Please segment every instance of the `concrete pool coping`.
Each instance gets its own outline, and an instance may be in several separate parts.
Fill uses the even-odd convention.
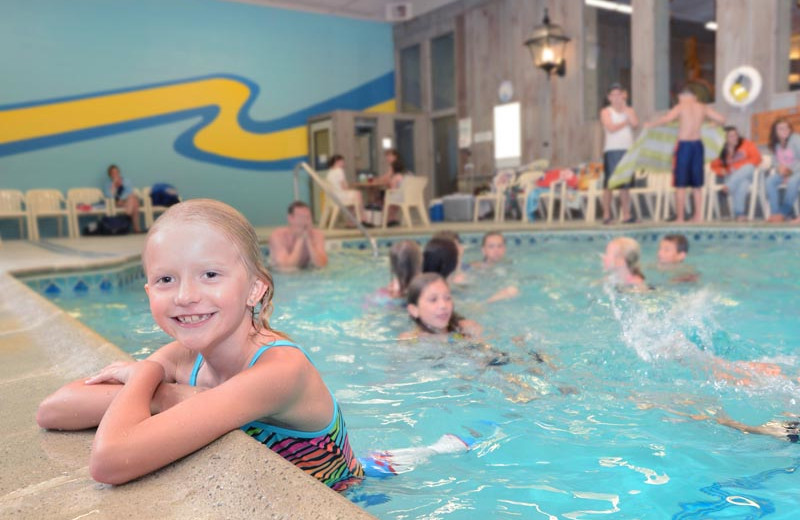
[[[34,423],[35,411],[41,399],[65,383],[86,375],[128,355],[11,276],[44,272],[61,272],[117,266],[138,258],[144,236],[48,240],[37,245],[26,241],[4,241],[0,247],[0,381],[0,390],[3,445],[0,479],[0,517],[29,518],[183,518],[189,515],[202,518],[241,518],[247,516],[262,518],[374,518],[340,495],[327,488],[269,450],[255,444],[240,431],[233,432],[193,454],[161,470],[132,483],[117,487],[98,484],[88,474],[88,456],[94,431],[64,433],[43,431]],[[649,225],[614,227],[559,226],[555,227],[488,224],[462,225],[447,223],[427,229],[398,229],[377,235],[427,234],[438,229],[451,228],[461,232],[479,232],[499,228],[507,232],[582,230],[617,232],[621,229],[644,230],[663,228]],[[360,238],[360,233],[350,231],[327,234],[331,238]],[[762,228],[754,226],[708,224],[704,228]],[[269,231],[261,229],[258,235],[265,239]],[[768,226],[776,231],[787,227]]]

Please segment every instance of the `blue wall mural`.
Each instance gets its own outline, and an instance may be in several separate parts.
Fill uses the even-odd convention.
[[[116,163],[137,187],[165,181],[176,185],[184,197],[214,197],[235,205],[256,225],[280,224],[292,195],[291,168],[307,155],[306,119],[335,109],[394,110],[394,88],[391,25],[214,0],[78,0],[68,3],[57,0],[14,0],[4,3],[4,15],[0,20],[0,44],[11,51],[0,54],[0,174],[3,188],[25,189],[45,187],[65,190],[71,187],[102,185],[107,164]]]

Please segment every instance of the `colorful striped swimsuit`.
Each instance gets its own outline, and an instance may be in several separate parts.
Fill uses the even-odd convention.
[[[326,428],[315,432],[306,432],[283,428],[260,421],[253,421],[241,427],[244,432],[268,447],[309,474],[335,490],[340,491],[360,480],[364,475],[362,466],[354,455],[350,446],[345,423],[336,399],[331,393],[334,409],[332,420]],[[256,352],[248,366],[252,367],[263,353],[273,347],[289,347],[299,349],[311,363],[310,356],[299,346],[286,340],[279,340],[263,346]],[[198,355],[188,384],[195,387],[198,372],[203,362],[202,355]]]

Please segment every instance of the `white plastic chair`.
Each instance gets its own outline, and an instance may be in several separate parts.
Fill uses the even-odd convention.
[[[762,209],[763,217],[766,221],[771,215],[771,211],[766,192],[766,181],[769,176],[774,175],[778,175],[773,165],[771,156],[763,155],[765,159],[769,158],[769,165],[756,174],[759,178],[758,186],[755,187],[758,193],[756,198]],[[800,199],[799,197],[794,206],[795,214],[800,215]],[[755,216],[755,204],[751,204],[751,208],[752,220]],[[785,189],[782,185],[779,189],[785,192]],[[764,164],[763,159],[762,161],[762,167]]]
[[[25,198],[23,193],[18,190],[0,190],[0,219],[14,219],[18,220],[20,238],[24,237],[23,220],[29,226],[28,212],[25,206]],[[30,229],[28,226],[28,238],[30,238]]]
[[[330,194],[332,191],[344,207],[353,207],[355,216],[360,222],[364,220],[361,211],[361,205],[358,197],[360,193],[358,190],[334,190],[328,181],[320,179],[325,183],[325,198],[323,210],[319,225],[321,227],[328,227],[328,229],[333,229],[338,219],[340,211],[340,207],[331,198]]]
[[[70,213],[70,225],[72,228],[72,232],[71,236],[80,237],[80,218],[84,216],[97,216],[101,217],[111,214],[111,210],[110,202],[99,188],[85,187],[83,188],[73,188],[68,190],[66,198]],[[85,207],[79,210],[79,206]],[[102,202],[102,206],[98,205]]]
[[[771,156],[763,155],[762,160],[759,166],[755,168],[753,179],[749,189],[748,212],[748,221],[754,220],[756,208],[761,202],[762,212],[766,215],[769,211],[764,188],[764,180],[772,165],[772,161]],[[709,183],[707,190],[706,215],[706,219],[710,221],[715,218],[721,218],[721,210],[719,206],[719,194],[723,191],[724,183],[719,182]],[[729,215],[733,216],[733,205],[731,194],[729,192],[724,196],[727,201]],[[763,200],[760,197],[760,193],[764,193]]]
[[[31,240],[40,240],[38,222],[40,218],[57,218],[58,222],[58,232],[61,236],[63,231],[62,222],[62,218],[66,221],[68,234],[71,238],[74,236],[71,221],[71,212],[63,195],[59,190],[49,189],[33,189],[27,191],[25,195],[25,201],[29,217],[29,233]]]
[[[385,195],[382,223],[383,228],[387,227],[389,211],[388,210],[390,206],[396,206],[400,207],[403,217],[403,223],[409,227],[413,227],[410,213],[410,209],[415,209],[426,227],[430,226],[424,195],[424,190],[428,181],[427,177],[416,175],[405,175],[400,188],[387,190]]]
[[[641,201],[643,197],[646,206],[648,215],[655,223],[661,220],[663,197],[664,190],[671,184],[671,174],[658,172],[648,172],[643,170],[636,172],[635,179],[639,181],[643,181],[643,185],[635,186],[629,189],[630,199],[636,213],[637,218],[642,219],[643,215]]]
[[[141,203],[140,207],[144,217],[145,228],[148,229],[152,226],[157,216],[169,209],[169,206],[158,205],[154,205],[152,201],[152,186],[144,187],[140,195],[138,190],[134,189],[134,194],[140,197]],[[182,197],[178,196],[178,200],[183,201]]]
[[[492,182],[491,192],[487,194],[477,195],[474,200],[474,210],[473,221],[477,222],[479,219],[481,201],[491,203],[494,213],[494,222],[504,221],[505,215],[505,202],[506,192],[514,183],[516,173],[512,170],[502,170],[495,175]]]
[[[536,182],[544,175],[544,171],[538,170],[531,170],[520,173],[515,182],[515,185],[523,190],[519,195],[517,201],[519,206],[522,210],[522,220],[525,222],[529,222],[530,218],[527,212],[527,201],[530,194],[536,187]],[[541,207],[539,209],[540,213],[542,213]]]

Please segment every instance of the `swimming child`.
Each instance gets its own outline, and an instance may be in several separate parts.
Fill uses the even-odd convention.
[[[418,326],[415,330],[401,334],[400,339],[414,339],[423,336],[439,336],[444,337],[450,334],[455,333],[462,336],[475,338],[481,335],[482,329],[478,324],[461,316],[454,311],[454,306],[449,287],[441,275],[432,272],[418,275],[412,281],[408,289],[407,298],[407,310],[411,319]]]
[[[659,244],[658,255],[658,269],[664,271],[674,271],[675,275],[669,280],[675,283],[696,282],[699,278],[699,273],[692,268],[684,263],[689,250],[689,245],[688,240],[684,234],[668,234],[663,237]]]
[[[437,240],[441,239],[450,240],[455,244],[457,252],[457,259],[453,273],[445,277],[449,283],[459,285],[467,283],[469,281],[467,276],[462,270],[462,264],[465,248],[458,233],[450,230],[444,230],[436,233],[432,236],[432,240]]]
[[[163,467],[199,449],[231,431],[240,429],[333,489],[340,490],[363,477],[363,469],[352,452],[340,407],[303,349],[269,325],[274,289],[271,273],[264,266],[256,232],[242,214],[222,202],[196,198],[170,207],[152,226],[146,238],[142,257],[146,280],[145,288],[155,322],[174,339],[143,361],[114,363],[87,379],[69,383],[44,400],[37,411],[37,423],[46,429],[73,430],[97,427],[89,462],[91,477],[100,482],[120,485]]]
[[[390,263],[391,280],[388,286],[383,291],[393,298],[400,298],[405,297],[409,284],[414,277],[421,272],[422,266],[422,252],[420,247],[415,241],[409,240],[403,240],[392,245],[389,255]]]
[[[449,280],[452,274],[456,272],[460,258],[460,254],[458,246],[454,240],[447,238],[440,238],[435,236],[428,241],[423,250],[422,273],[437,273],[444,279]]]
[[[619,237],[610,241],[607,245],[603,260],[604,270],[609,273],[610,280],[616,285],[618,290],[629,292],[640,292],[652,289],[645,283],[645,277],[641,270],[640,263],[640,247],[637,241],[629,237]]]
[[[506,248],[506,243],[505,238],[500,231],[490,231],[483,236],[481,246],[481,252],[484,259],[480,262],[475,262],[472,267],[488,267],[496,264],[505,258]]]

